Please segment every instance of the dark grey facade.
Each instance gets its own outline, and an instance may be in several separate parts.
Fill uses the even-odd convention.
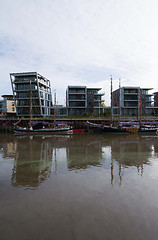
[[[158,108],[158,92],[155,92],[154,95],[154,106],[157,106]]]
[[[71,116],[81,116],[87,113],[87,114],[98,115],[102,113],[103,111],[102,102],[104,102],[104,100],[102,100],[102,95],[103,97],[104,93],[100,93],[101,88],[88,88],[85,86],[68,86],[67,90],[66,91],[66,103],[68,110],[68,115]]]
[[[38,73],[36,72],[26,72],[22,73],[10,73],[10,76],[12,87],[13,92],[14,100],[16,107],[17,116],[22,117],[28,117],[30,114],[30,107],[32,104],[32,116],[35,117],[49,117],[51,113],[52,103],[52,97],[51,93],[50,80],[49,80]]]

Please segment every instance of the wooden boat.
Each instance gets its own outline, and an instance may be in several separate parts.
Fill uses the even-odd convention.
[[[69,125],[61,123],[57,124],[55,124],[52,128],[52,124],[51,124],[48,122],[39,122],[35,121],[34,123],[32,120],[31,125],[31,127],[26,128],[18,127],[14,128],[14,131],[15,135],[28,135],[49,134],[72,134],[73,132],[73,131]]]
[[[125,133],[142,134],[150,134],[154,133],[156,134],[158,130],[157,129],[156,127],[142,126],[143,127],[136,126],[138,127],[134,126],[128,126],[120,127],[122,126],[116,127],[103,125],[101,124],[97,124],[91,123],[88,121],[85,123],[90,126],[92,127],[90,128],[93,128],[95,132],[102,133]]]
[[[158,131],[158,128],[156,126],[148,125],[147,125],[143,122],[139,123],[141,122],[120,122],[120,126],[121,124],[122,128],[126,128],[129,132],[131,128],[132,129],[135,129],[135,132],[132,133],[139,133],[137,134],[141,133],[139,134],[144,133],[148,134],[152,133],[150,134],[155,133],[155,135]],[[158,122],[155,122],[155,124],[158,124]],[[152,122],[149,123],[152,124]]]
[[[39,129],[27,128],[15,128],[14,131],[15,135],[37,135],[41,134],[39,135],[44,134],[44,135],[47,134],[72,134],[73,132],[70,127],[64,127],[60,128],[43,128]]]
[[[130,131],[129,131],[125,128],[110,126],[99,124],[95,124],[88,121],[85,123],[90,126],[91,126],[91,129],[92,127],[94,131],[98,133],[130,133]]]
[[[155,133],[155,135],[158,131],[157,128],[147,127],[141,127],[138,129],[138,133],[146,133],[150,134],[151,133]]]

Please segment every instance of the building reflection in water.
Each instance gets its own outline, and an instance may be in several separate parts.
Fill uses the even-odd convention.
[[[123,175],[122,170],[124,170],[127,168],[132,167],[136,167],[137,170],[139,175],[143,176],[144,164],[149,166],[150,162],[150,158],[152,157],[152,154],[156,154],[157,150],[158,150],[157,145],[157,140],[158,142],[157,136],[140,136],[132,134],[124,137],[120,137],[119,142],[118,139],[112,139],[111,144],[111,182],[113,183],[114,176],[113,169],[113,162],[116,161],[118,166],[118,170],[120,182],[120,186],[121,184]]]
[[[13,139],[13,136],[8,134],[6,138],[6,134],[1,134],[0,137],[0,153],[3,155],[1,156],[5,159],[6,158],[10,159],[9,158],[13,159],[11,158],[15,158],[16,146],[16,144]]]
[[[144,165],[150,165],[150,160],[152,156],[158,153],[158,146],[157,148],[158,136],[142,136],[131,134],[129,135],[102,135],[96,136],[96,135],[74,138],[72,142],[69,146],[67,150],[67,157],[68,167],[70,170],[79,169],[84,169],[91,166],[99,166],[103,167],[108,170],[111,174],[111,183],[113,186],[114,178],[119,180],[119,184],[120,186],[123,180],[123,176],[127,168],[135,168],[140,176],[143,176]],[[110,154],[106,154],[106,152],[110,147]]]
[[[99,166],[106,170],[111,176],[111,184],[113,185],[115,179],[121,186],[126,168],[135,167],[139,175],[143,177],[144,165],[150,164],[150,158],[158,153],[158,137],[141,137],[137,135],[116,136],[116,135],[92,135],[79,135],[60,137],[61,136],[41,137],[15,137],[3,139],[0,140],[0,148],[4,158],[14,158],[14,163],[11,180],[12,185],[18,187],[34,188],[46,180],[51,174],[55,174],[70,170],[86,169],[92,166]]]
[[[102,158],[102,141],[92,135],[92,136],[85,135],[84,139],[82,135],[78,135],[73,138],[72,141],[67,150],[67,162],[68,168],[69,170],[78,169],[85,169],[90,166],[100,166],[100,161]]]
[[[50,142],[46,142],[44,141],[40,138],[37,140],[33,138],[29,137],[26,137],[22,138],[16,138],[16,152],[14,160],[14,165],[12,173],[12,177],[11,181],[13,186],[24,186],[27,188],[36,187],[41,183],[46,180],[46,178],[50,176],[51,172],[52,154],[52,150]]]

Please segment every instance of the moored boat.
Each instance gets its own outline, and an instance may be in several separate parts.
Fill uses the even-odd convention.
[[[94,129],[95,132],[102,133],[128,133],[131,131],[129,131],[125,128],[110,126],[99,124],[95,124],[88,121],[85,123],[90,126]]]
[[[53,124],[53,125],[48,122],[33,122],[32,120],[31,125],[31,127],[26,128],[18,127],[14,128],[14,131],[15,135],[29,135],[34,134],[32,135],[45,134],[72,134],[73,132],[73,131],[69,125],[67,124],[62,123],[58,124]]]
[[[43,128],[39,129],[27,128],[15,128],[14,131],[15,135],[30,135],[34,134],[32,135],[45,134],[72,134],[73,132],[70,127],[65,127],[61,128]]]
[[[124,128],[128,129],[129,128],[134,129],[135,127],[136,131],[134,132],[139,134],[142,133],[150,134],[151,133],[155,133],[155,135],[158,131],[158,128],[156,126],[152,125],[154,123],[150,122],[151,125],[148,124],[148,125],[144,122],[120,122],[120,125]],[[155,122],[155,124],[158,124],[158,122]]]

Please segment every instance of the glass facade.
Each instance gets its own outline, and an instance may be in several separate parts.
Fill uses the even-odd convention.
[[[138,97],[137,99],[137,95],[132,96],[128,95],[125,95],[124,98],[124,100],[131,101],[129,100],[136,101],[137,101]]]
[[[15,94],[17,100],[21,98],[23,99],[24,98],[29,98],[30,100],[30,91],[26,92],[17,92],[16,95]],[[37,97],[38,98],[39,97],[38,92],[32,92],[32,97]]]
[[[84,95],[77,95],[77,96],[74,94],[69,96],[69,100],[85,100],[86,98],[86,96]]]
[[[32,85],[28,84],[16,84],[15,86],[15,90],[17,91],[20,90],[24,90],[22,91],[26,90],[29,90],[30,92],[30,89],[35,90],[37,90],[37,85],[33,83],[30,84]]]
[[[128,116],[136,116],[137,114],[137,109],[132,109],[134,108],[130,109],[124,109],[122,110],[122,114]]]
[[[124,102],[124,106],[127,107],[137,107],[137,102]]]
[[[69,108],[69,113],[67,113],[71,116],[80,116],[84,115],[85,111],[85,109],[77,109]]]
[[[103,108],[101,104],[103,102],[102,97],[104,94],[99,93],[100,88],[90,88],[79,86],[78,87],[74,86],[68,86],[67,91],[67,99],[66,99],[68,110],[68,115],[72,115],[81,116],[87,113],[90,114],[99,115],[102,111],[103,113]]]
[[[85,102],[84,101],[82,102],[76,101],[78,102],[71,102],[70,100],[69,106],[72,107],[85,107]]]
[[[85,88],[70,88],[69,91],[69,93],[85,93]]]
[[[18,116],[24,116],[28,117],[30,114],[30,98],[32,102],[32,117],[39,117],[46,116],[44,117],[50,116],[52,103],[52,99],[50,85],[50,81],[41,75],[36,72],[32,72],[30,73],[11,73],[10,75],[12,86],[14,98],[16,103],[17,113]]]
[[[141,107],[142,109],[142,115],[147,115],[153,111],[148,110],[151,106],[152,108],[152,95],[147,92],[152,89],[142,89],[139,87],[135,88],[123,87],[120,90],[120,101],[121,115],[128,116],[137,116],[137,115],[140,111]],[[113,107],[119,107],[119,89],[118,89],[113,92]],[[113,111],[113,114],[116,114],[116,111]]]
[[[125,93],[132,94],[137,94],[138,90],[136,89],[124,89],[124,93],[127,94]]]
[[[147,95],[148,95],[148,90],[146,89],[142,89],[142,94]]]

